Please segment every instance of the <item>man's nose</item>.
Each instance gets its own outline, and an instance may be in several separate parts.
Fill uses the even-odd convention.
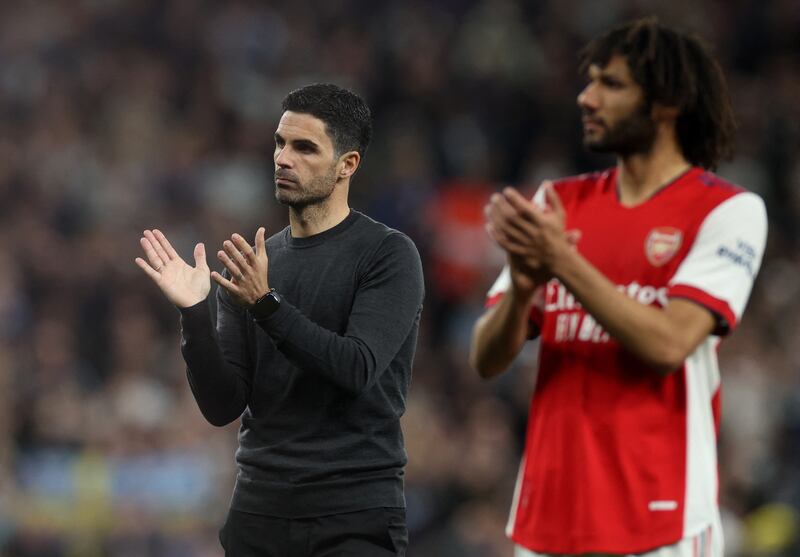
[[[598,100],[596,88],[593,83],[589,83],[580,93],[577,98],[577,103],[579,107],[586,111],[592,112],[596,110],[598,106]]]
[[[282,168],[291,168],[293,163],[290,155],[287,151],[286,147],[276,149],[274,157],[274,161],[276,165]]]

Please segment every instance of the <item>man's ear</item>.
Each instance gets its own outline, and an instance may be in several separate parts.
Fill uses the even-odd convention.
[[[358,151],[349,151],[340,156],[337,166],[337,179],[344,179],[352,177],[360,165],[361,156]]]

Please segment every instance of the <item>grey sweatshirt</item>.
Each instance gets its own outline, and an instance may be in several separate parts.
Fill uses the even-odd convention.
[[[403,468],[407,460],[399,420],[404,412],[424,295],[422,268],[417,249],[408,237],[353,210],[345,220],[329,230],[310,237],[293,238],[288,227],[266,241],[269,264],[269,283],[282,297],[281,307],[268,318],[256,321],[248,311],[236,305],[224,289],[218,288],[216,330],[212,323],[208,301],[181,310],[182,346],[190,387],[205,418],[214,425],[224,425],[242,416],[237,455],[238,474],[231,505],[235,510],[286,518],[318,516],[378,507],[403,507]]]

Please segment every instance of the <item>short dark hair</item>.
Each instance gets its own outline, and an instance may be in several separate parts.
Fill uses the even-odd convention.
[[[362,98],[353,92],[330,83],[316,83],[300,88],[289,93],[282,102],[282,110],[312,115],[324,122],[327,134],[331,139],[337,156],[349,151],[358,151],[363,158],[372,136],[372,119],[370,109]]]
[[[654,17],[647,17],[624,24],[591,41],[582,51],[580,57],[580,72],[585,75],[590,65],[605,67],[614,55],[624,55],[634,80],[642,87],[648,108],[654,103],[679,108],[676,126],[677,139],[683,154],[690,163],[708,169],[714,169],[720,161],[732,155],[736,127],[726,81],[719,65],[712,55],[708,46],[698,37],[663,25]]]

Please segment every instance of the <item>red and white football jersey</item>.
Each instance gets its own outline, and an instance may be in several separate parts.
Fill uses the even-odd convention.
[[[576,554],[595,552],[622,554],[643,552],[695,535],[719,520],[716,439],[719,417],[720,377],[716,352],[721,337],[738,325],[763,255],[768,224],[762,199],[699,168],[693,168],[636,207],[621,206],[616,190],[616,169],[562,180],[552,183],[566,210],[566,229],[580,231],[577,249],[624,293],[643,304],[664,307],[671,298],[685,298],[704,306],[716,316],[717,329],[689,356],[681,369],[663,378],[621,347],[580,305],[558,280],[551,280],[530,315],[541,332],[538,373],[530,408],[525,447],[508,527],[509,536],[519,544],[539,553]],[[508,270],[504,269],[489,293],[487,306],[495,303],[510,286]],[[541,190],[533,200],[543,205]]]

